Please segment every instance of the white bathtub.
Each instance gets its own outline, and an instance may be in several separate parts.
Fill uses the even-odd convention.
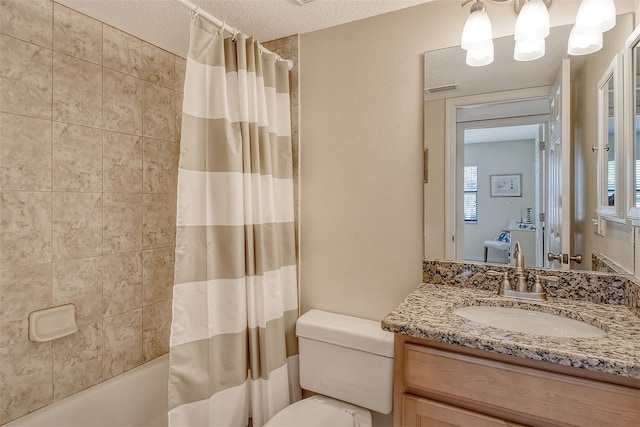
[[[168,405],[168,354],[62,400],[31,413],[2,426],[5,427],[117,427],[164,427],[168,425],[167,417]]]

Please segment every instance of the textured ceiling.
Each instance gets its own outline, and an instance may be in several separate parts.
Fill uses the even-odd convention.
[[[424,3],[431,0],[316,0],[302,6],[295,0],[191,0],[204,10],[237,29],[262,41],[268,41],[295,34],[302,34]],[[145,40],[176,54],[186,56],[188,46],[189,10],[173,0],[55,0],[58,2]]]

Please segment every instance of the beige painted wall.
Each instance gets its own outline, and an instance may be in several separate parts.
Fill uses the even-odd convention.
[[[423,253],[431,257],[444,257],[443,231],[444,221],[444,147],[437,145],[430,147],[430,182],[422,189],[423,113],[423,52],[457,45],[468,9],[461,9],[459,2],[441,0],[301,36],[301,254],[300,267],[301,309],[319,308],[374,319],[381,319],[421,281]],[[488,3],[487,8],[491,17],[495,37],[512,34],[516,18],[510,7]],[[562,25],[574,21],[578,1],[553,2],[550,25]],[[423,232],[428,242],[433,242],[432,250],[423,252]],[[427,207],[423,226],[423,196]],[[626,7],[634,8],[633,0]]]

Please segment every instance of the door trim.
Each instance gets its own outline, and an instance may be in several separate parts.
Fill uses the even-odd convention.
[[[457,119],[456,110],[463,107],[484,104],[490,104],[521,100],[541,98],[547,98],[552,86],[537,87],[475,95],[446,99],[445,106],[445,167],[445,220],[445,259],[456,260],[457,248],[457,241],[453,238],[456,234],[456,213],[457,164],[458,160],[457,151]]]

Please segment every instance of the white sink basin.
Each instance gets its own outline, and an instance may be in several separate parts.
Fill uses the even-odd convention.
[[[513,308],[490,306],[469,306],[455,309],[454,313],[469,320],[493,327],[518,332],[557,337],[586,338],[599,337],[607,334],[601,329],[583,322],[552,314]]]

